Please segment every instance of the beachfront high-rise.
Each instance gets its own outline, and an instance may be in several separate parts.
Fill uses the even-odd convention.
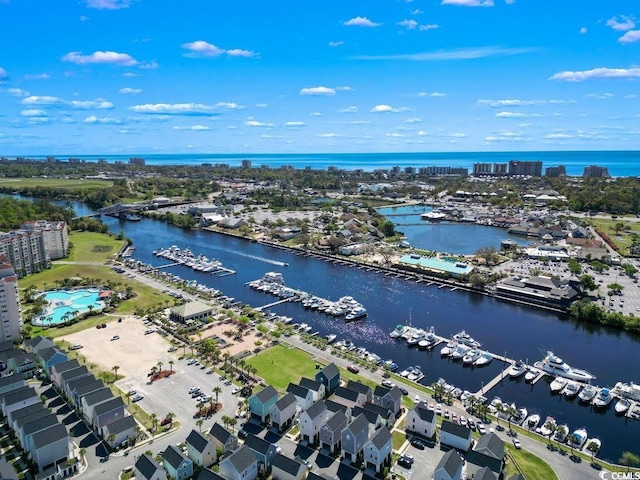
[[[8,261],[6,256],[0,254],[0,342],[10,341],[17,342],[21,339],[21,329],[22,321],[21,312],[18,294],[18,283],[14,268]]]

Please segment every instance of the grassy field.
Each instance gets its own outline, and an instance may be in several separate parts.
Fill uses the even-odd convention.
[[[609,235],[609,236],[616,244],[620,249],[622,254],[625,255],[629,253],[629,248],[632,242],[631,233],[640,234],[640,223],[633,221],[627,221],[623,218],[616,219],[589,219],[590,224]],[[623,223],[626,229],[618,234],[615,230],[614,227],[617,223]]]
[[[35,177],[31,178],[4,178],[0,179],[0,187],[13,187],[17,188],[28,187],[43,187],[69,189],[74,190],[83,189],[87,190],[92,189],[99,189],[108,188],[113,185],[113,181],[90,179],[92,180],[78,179],[41,178]]]
[[[91,232],[71,232],[69,236],[69,241],[74,245],[66,261],[89,262],[104,262],[112,255],[116,254],[125,242],[122,240],[118,240],[111,236],[103,234]]]
[[[406,439],[406,434],[398,431],[393,431],[392,434],[393,450],[398,451],[399,451],[403,444],[405,443]]]
[[[307,377],[314,378],[316,371],[316,361],[312,359],[309,354],[296,348],[288,348],[281,345],[277,345],[267,349],[248,359],[246,362],[257,368],[257,375],[263,378],[266,383],[271,385],[280,391],[285,391],[290,382],[298,382],[302,376]]]
[[[506,451],[517,464],[519,466],[527,480],[557,480],[557,476],[548,464],[534,454],[524,450],[516,450],[512,445],[506,444]],[[506,469],[505,479],[518,472],[513,463],[509,462]]]

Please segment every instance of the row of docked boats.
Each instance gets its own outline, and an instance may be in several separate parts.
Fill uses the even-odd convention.
[[[337,335],[333,334],[330,334],[326,336],[327,343],[331,345],[335,349],[340,351],[349,353],[349,354],[366,362],[374,364],[383,368],[391,372],[396,372],[400,366],[391,359],[383,360],[380,356],[372,352],[370,352],[364,347],[359,347],[350,340],[346,339],[337,340]]]
[[[409,347],[417,347],[421,349],[429,349],[436,345],[440,339],[436,336],[434,327],[430,327],[426,330],[408,325],[398,324],[394,330],[389,335],[390,338],[401,340],[405,340]]]
[[[481,349],[481,344],[471,337],[465,330],[453,335],[450,341],[446,345],[441,348],[440,352],[441,356],[447,356],[454,360],[462,360],[463,364],[475,366],[481,366],[488,365],[493,359],[492,354],[487,351]]]
[[[188,248],[182,249],[174,245],[168,248],[160,248],[153,251],[153,255],[173,261],[177,263],[191,268],[196,271],[216,273],[221,270],[222,264],[218,260],[208,258],[202,254],[195,256]]]
[[[344,296],[335,301],[325,299],[300,290],[285,286],[282,274],[278,272],[267,272],[261,279],[255,280],[246,284],[255,290],[273,295],[283,299],[289,299],[293,301],[301,303],[305,308],[318,311],[334,317],[344,317],[345,321],[352,321],[361,319],[367,316],[367,310],[351,296]]]

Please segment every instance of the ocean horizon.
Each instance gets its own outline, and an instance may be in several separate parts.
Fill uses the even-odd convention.
[[[596,165],[607,167],[611,176],[616,177],[640,176],[640,151],[504,151],[502,152],[484,152],[370,153],[243,153],[216,154],[202,153],[178,154],[121,154],[105,155],[85,154],[53,155],[58,159],[79,158],[88,162],[96,162],[102,158],[110,163],[117,161],[127,161],[133,157],[144,158],[147,165],[197,165],[206,163],[217,164],[227,164],[232,167],[239,167],[243,160],[251,160],[253,169],[264,165],[274,169],[288,164],[297,169],[309,168],[323,170],[331,166],[346,170],[357,170],[372,171],[378,169],[390,169],[396,165],[402,168],[411,167],[446,166],[468,168],[471,173],[474,163],[507,163],[511,160],[543,162],[543,174],[546,167],[564,165],[569,176],[581,176],[585,166]],[[26,159],[43,160],[47,156],[27,155]]]

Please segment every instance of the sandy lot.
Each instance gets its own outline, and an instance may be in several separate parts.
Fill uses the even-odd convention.
[[[115,365],[119,366],[118,374],[127,377],[144,375],[156,364],[161,361],[164,369],[169,368],[168,360],[173,360],[177,362],[177,358],[167,351],[170,346],[168,340],[156,333],[145,335],[144,333],[147,328],[140,319],[131,316],[123,318],[122,323],[112,322],[107,324],[107,328],[101,329],[92,328],[60,338],[73,344],[80,343],[84,347],[79,351],[90,363],[94,363],[109,371]],[[119,340],[110,340],[115,335],[119,335]]]
[[[227,352],[232,356],[246,350],[252,350],[256,348],[255,341],[261,341],[265,344],[265,339],[256,336],[258,332],[255,330],[246,330],[246,334],[240,342],[237,342],[231,338],[223,334],[224,331],[230,330],[232,331],[236,329],[234,325],[230,323],[225,323],[221,324],[215,325],[209,329],[204,330],[202,337],[203,339],[215,336],[222,338],[227,341],[227,346],[222,349],[222,353]]]

